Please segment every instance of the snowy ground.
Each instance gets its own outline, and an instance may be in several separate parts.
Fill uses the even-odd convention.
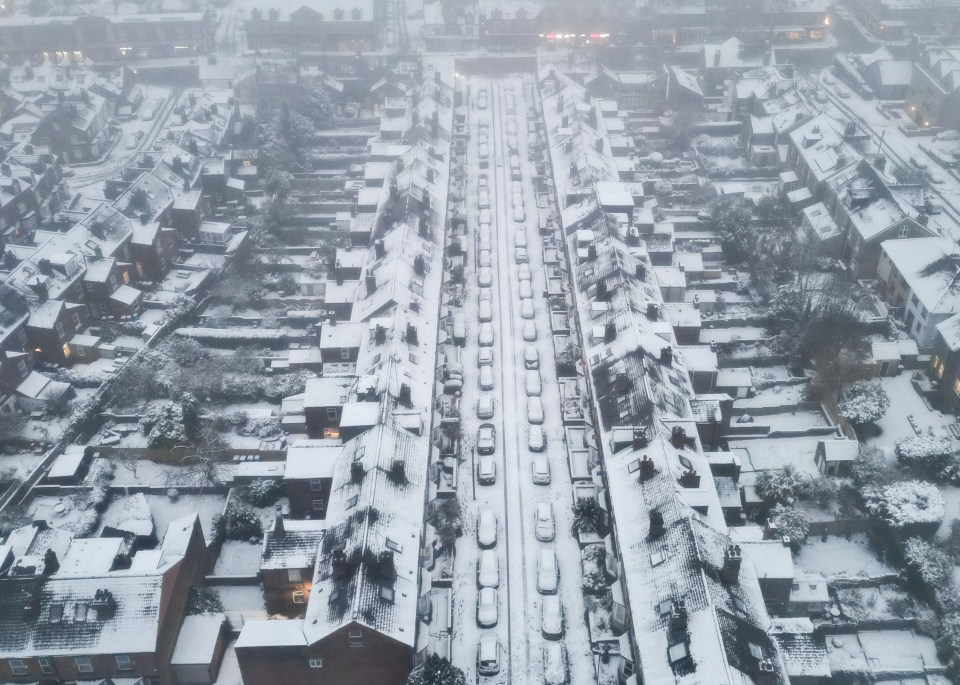
[[[256,575],[259,570],[261,547],[260,543],[252,543],[245,541],[226,540],[222,545],[221,550],[213,570],[213,575]]]
[[[161,542],[169,522],[195,512],[199,515],[201,524],[206,540],[210,541],[213,518],[222,512],[226,500],[226,495],[184,495],[173,501],[165,495],[147,495],[157,534]]]
[[[566,614],[566,636],[572,683],[588,683],[594,680],[580,584],[580,557],[578,545],[570,534],[572,494],[563,441],[559,396],[549,331],[549,316],[542,291],[545,286],[539,238],[536,227],[536,202],[526,148],[526,114],[529,100],[525,101],[524,81],[517,77],[494,81],[472,77],[467,83],[473,98],[469,114],[469,128],[476,132],[481,119],[489,122],[490,167],[486,172],[491,203],[493,252],[494,366],[496,413],[493,421],[497,430],[497,482],[491,486],[477,486],[472,451],[479,422],[473,409],[480,394],[476,364],[478,323],[476,270],[471,267],[467,274],[466,313],[469,328],[463,393],[465,454],[472,454],[463,466],[466,492],[460,492],[467,534],[458,541],[455,574],[455,613],[460,619],[454,630],[453,661],[467,672],[469,682],[474,681],[477,639],[482,631],[476,626],[476,559],[475,524],[479,509],[491,508],[498,516],[499,539],[496,550],[501,576],[499,592],[500,619],[495,629],[505,653],[499,676],[479,679],[484,683],[539,682],[541,669],[540,596],[536,589],[536,561],[541,545],[555,548],[560,562],[560,598]],[[517,292],[519,281],[514,256],[514,231],[526,231],[534,297],[535,320],[543,386],[544,424],[552,481],[548,487],[532,484],[524,378],[522,328]],[[507,128],[508,96],[513,92],[525,220],[522,224],[514,223]],[[538,502],[552,502],[556,521],[556,542],[539,544],[534,537],[534,505]],[[472,135],[468,148],[468,226],[477,227],[478,137]],[[479,89],[487,88],[489,105],[486,110],[476,109]],[[470,260],[477,256],[471,239]]]
[[[876,434],[867,431],[865,436],[867,443],[882,448],[890,455],[898,441],[916,435],[910,421],[911,416],[918,430],[925,433],[931,432],[948,437],[953,441],[955,448],[960,448],[960,443],[955,440],[947,427],[956,421],[956,417],[934,410],[928,409],[923,400],[910,383],[911,372],[903,371],[896,377],[882,378],[880,381],[891,400],[891,406],[887,414],[875,423],[880,432]]]
[[[807,573],[818,573],[829,579],[847,577],[871,578],[896,573],[896,569],[886,564],[877,558],[873,550],[869,548],[866,535],[862,534],[854,534],[849,541],[844,536],[829,536],[826,542],[821,542],[820,538],[809,538],[795,557],[795,565]]]

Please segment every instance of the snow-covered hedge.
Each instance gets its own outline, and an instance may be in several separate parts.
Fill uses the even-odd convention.
[[[114,377],[113,374],[108,374],[101,372],[90,372],[82,373],[69,369],[58,369],[54,375],[54,379],[58,381],[70,384],[75,388],[95,388],[99,387],[105,382]]]
[[[809,532],[809,524],[807,516],[800,510],[794,507],[782,504],[778,504],[771,510],[768,520],[775,525],[779,537],[783,539],[789,539],[792,546],[797,547],[807,540]]]
[[[285,329],[243,327],[223,328],[197,327],[183,327],[175,330],[175,335],[192,339],[217,346],[237,346],[252,343],[272,345],[285,345],[289,335]]]
[[[880,384],[867,381],[857,381],[845,390],[838,403],[839,409],[846,418],[853,423],[860,425],[876,421],[886,414],[890,404],[888,395]]]
[[[863,495],[867,508],[893,528],[902,531],[931,534],[937,530],[945,515],[944,500],[935,486],[927,482],[915,480],[907,480],[884,485],[864,488]]]
[[[905,463],[922,468],[939,470],[947,466],[953,455],[953,451],[950,441],[945,436],[919,435],[899,441],[896,446],[896,454],[899,460]]]
[[[919,537],[911,537],[904,543],[904,558],[908,569],[927,590],[934,590],[942,585],[952,573],[953,564],[948,555],[931,543]]]

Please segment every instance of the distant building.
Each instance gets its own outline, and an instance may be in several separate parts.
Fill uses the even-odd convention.
[[[347,52],[352,54],[379,50],[382,46],[380,35],[382,26],[385,22],[385,6],[374,0],[353,0],[345,4],[328,0],[306,3],[301,0],[286,0],[280,3],[265,3],[261,6],[252,5],[245,23],[247,45],[250,50],[281,49],[291,51]]]
[[[109,114],[106,98],[81,88],[61,99],[48,97],[40,105],[42,115],[31,137],[32,142],[36,145],[47,146],[67,163],[88,162],[100,159],[108,147],[107,124]]]
[[[920,46],[920,54],[914,61],[910,85],[905,101],[905,109],[919,126],[925,127],[934,126],[948,128],[960,128],[960,46],[947,46],[937,42],[931,42]]]
[[[930,373],[933,379],[936,394],[940,402],[941,407],[956,414],[960,413],[960,314],[955,314],[937,325],[930,364]]]

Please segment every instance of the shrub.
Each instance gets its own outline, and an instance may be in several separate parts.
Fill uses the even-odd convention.
[[[462,670],[453,664],[447,659],[431,652],[422,664],[414,669],[407,678],[407,685],[466,685],[466,678]]]
[[[941,471],[949,464],[953,456],[953,450],[950,442],[946,437],[927,435],[918,435],[899,441],[896,446],[896,455],[901,462],[928,472]]]
[[[809,524],[807,516],[800,510],[794,507],[778,504],[771,510],[768,520],[775,525],[780,538],[790,540],[791,546],[798,547],[806,540],[809,533]]]
[[[274,504],[280,496],[282,487],[279,481],[266,478],[260,478],[252,481],[238,490],[238,494],[243,500],[256,507],[264,507]]]
[[[875,422],[884,416],[890,404],[888,395],[879,383],[864,381],[855,381],[842,395],[838,403],[839,408],[843,415],[853,424],[860,425]]]
[[[945,516],[945,507],[943,499],[936,487],[930,483],[914,480],[908,480],[881,486],[866,487],[863,492],[864,501],[869,511],[880,518],[893,528],[898,530],[931,534],[936,531]]]
[[[194,586],[190,588],[186,615],[193,615],[211,613],[222,613],[224,609],[220,596],[216,589],[208,587],[200,587]]]
[[[598,595],[606,592],[609,586],[605,574],[600,569],[596,569],[585,572],[582,579],[582,589],[584,593],[592,595]]]
[[[934,590],[943,585],[952,572],[953,565],[947,554],[929,542],[918,537],[911,537],[904,543],[904,558],[909,575],[926,590]]]
[[[805,493],[808,483],[807,479],[790,464],[781,469],[761,471],[756,480],[755,486],[757,494],[765,501],[769,503],[791,503]]]
[[[247,505],[232,502],[228,507],[224,515],[217,515],[213,522],[214,536],[215,540],[257,540],[262,539],[263,533],[262,523],[256,511]]]
[[[937,641],[938,651],[947,666],[947,672],[953,682],[960,682],[960,610],[945,614],[942,620]]]
[[[830,477],[822,476],[810,480],[806,495],[821,509],[827,509],[837,500],[839,490],[837,485]]]
[[[572,526],[574,535],[591,534],[589,533],[597,534],[603,529],[604,523],[604,513],[600,507],[596,499],[591,497],[578,497],[573,506],[574,521]]]
[[[139,426],[142,433],[147,436],[147,440],[149,448],[167,448],[188,444],[189,440],[184,422],[183,410],[179,404],[167,403],[159,406],[155,405],[149,408],[140,419]]]

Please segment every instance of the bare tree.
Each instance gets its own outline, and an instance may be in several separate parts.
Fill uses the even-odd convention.
[[[202,487],[223,485],[227,479],[227,465],[222,458],[222,452],[227,446],[221,438],[209,433],[205,433],[196,445],[188,446],[184,455],[176,463],[177,468],[169,471],[166,477],[165,482],[168,487]]]

